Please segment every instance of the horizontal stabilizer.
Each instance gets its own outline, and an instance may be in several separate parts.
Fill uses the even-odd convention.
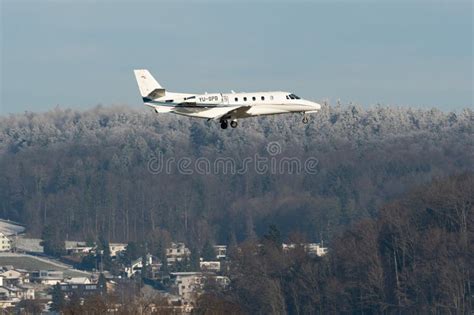
[[[147,97],[154,99],[165,96],[166,92],[167,91],[163,88],[158,88],[149,93]]]

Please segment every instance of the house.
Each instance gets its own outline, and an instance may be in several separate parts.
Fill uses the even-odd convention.
[[[5,301],[5,300],[9,300],[10,298],[9,291],[7,289],[2,286],[0,286],[0,300]]]
[[[292,243],[288,244],[284,243],[282,243],[282,250],[285,251],[291,250],[296,248],[296,244]]]
[[[24,284],[16,286],[21,290],[21,299],[35,299],[35,288],[30,284]]]
[[[0,250],[1,252],[10,251],[11,249],[11,241],[4,233],[0,232]]]
[[[92,283],[90,279],[86,277],[69,277],[64,279],[64,283],[73,284],[90,284]]]
[[[323,256],[327,253],[328,249],[327,248],[322,246],[322,244],[318,243],[301,243],[303,244],[299,244],[305,251],[308,255],[315,256]],[[292,243],[288,244],[283,243],[281,248],[285,251],[291,250],[297,248],[297,244]]]
[[[72,294],[77,294],[80,298],[90,296],[96,296],[102,294],[103,291],[101,287],[97,284],[84,284],[64,283],[60,283],[61,291],[67,296],[71,298]]]
[[[178,295],[185,305],[189,303],[193,304],[201,292],[204,286],[204,278],[203,273],[199,272],[174,272],[170,274],[170,278],[173,283],[173,287],[171,293]]]
[[[35,271],[31,273],[31,277],[30,278],[32,282],[41,283],[41,284],[50,285],[54,285],[59,282],[63,282],[64,276],[63,271],[49,270],[38,270],[40,271]]]
[[[0,273],[1,281],[2,285],[15,285],[20,284],[24,282],[28,282],[28,275],[26,272],[24,273],[14,269],[11,269]]]
[[[216,258],[217,260],[224,259],[226,258],[227,250],[227,246],[225,245],[215,245],[213,246],[216,253]]]
[[[95,246],[87,246],[85,242],[69,241],[65,241],[65,248],[69,256],[70,255],[86,255],[93,251],[95,248]]]
[[[8,308],[14,306],[15,302],[16,303],[20,301],[17,299],[12,299],[10,296],[10,291],[5,288],[0,286],[0,309],[3,309]]]
[[[141,271],[143,267],[143,259],[144,258],[140,257],[139,258],[131,262],[131,264],[124,269],[125,272],[128,278],[132,277],[135,273],[141,273]],[[153,257],[151,254],[147,254],[145,260],[145,266],[151,266],[153,262]]]
[[[191,255],[191,251],[186,247],[184,243],[171,243],[171,247],[167,248],[166,251],[166,256],[168,264],[173,264],[182,260]]]
[[[203,271],[208,271],[219,272],[221,269],[221,262],[219,261],[200,261],[200,269]]]
[[[230,283],[230,279],[228,277],[224,276],[213,276],[208,278],[220,287],[222,288],[226,288],[228,287]]]
[[[121,252],[126,250],[127,244],[119,243],[109,243],[110,256],[113,258],[114,257],[115,257]]]
[[[29,283],[30,274],[28,270],[17,268],[13,269],[21,274],[20,279],[21,277],[21,282],[22,284]]]
[[[304,244],[305,251],[310,255],[317,256],[323,256],[327,254],[328,249],[321,244],[319,243],[308,243]]]
[[[19,300],[28,299],[34,299],[35,297],[35,293],[34,289],[30,287],[10,286],[4,286],[1,288],[7,291],[8,291],[8,296],[12,299],[21,299]]]
[[[172,282],[171,292],[169,293],[179,296],[182,303],[185,307],[193,306],[196,300],[203,292],[205,284],[211,282],[223,288],[227,287],[230,282],[230,278],[223,276],[217,276],[213,273],[193,272],[171,272],[170,275],[170,279]]]

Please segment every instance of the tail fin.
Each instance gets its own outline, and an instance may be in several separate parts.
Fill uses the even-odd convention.
[[[166,91],[155,79],[149,72],[148,70],[144,69],[134,70],[134,72],[139,88],[142,97],[144,102],[150,101],[160,97],[165,96]]]

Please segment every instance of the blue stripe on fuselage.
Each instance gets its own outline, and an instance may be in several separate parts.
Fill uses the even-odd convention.
[[[224,107],[228,107],[228,105],[190,105],[171,103],[166,103],[154,101],[152,99],[145,97],[142,98],[145,103],[164,107],[168,107],[185,108],[205,108]]]

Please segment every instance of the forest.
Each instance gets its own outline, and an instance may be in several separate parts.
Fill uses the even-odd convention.
[[[474,174],[470,173],[436,180],[413,189],[404,196],[385,205],[380,210],[377,218],[365,218],[352,225],[332,240],[329,254],[320,258],[307,256],[301,247],[286,252],[281,249],[281,237],[277,230],[271,230],[258,242],[246,240],[239,251],[234,251],[230,272],[231,288],[224,292],[210,288],[199,300],[199,314],[392,314],[396,313],[413,314],[470,314],[473,308],[474,266]],[[294,234],[290,238],[297,243],[305,240],[301,235]]]
[[[381,106],[363,107],[352,105],[326,105],[304,126],[299,115],[267,117],[242,121],[238,128],[224,131],[214,122],[167,115],[156,115],[146,109],[123,106],[100,106],[84,111],[57,108],[43,113],[26,113],[0,117],[0,217],[24,223],[30,236],[62,240],[130,243],[138,251],[147,251],[161,257],[164,248],[172,241],[184,241],[195,256],[211,244],[229,244],[231,260],[228,273],[232,286],[226,291],[213,290],[212,282],[200,298],[196,312],[204,314],[233,313],[262,314],[389,313],[402,311],[416,313],[468,313],[472,308],[472,289],[474,281],[474,222],[472,209],[474,193],[474,112],[470,109],[448,113],[433,109]],[[233,163],[239,166],[249,159],[265,159],[286,167],[264,172],[252,165],[242,171],[230,172],[224,168],[212,168],[205,173],[198,172],[198,161]],[[300,248],[282,252],[280,242],[322,242],[330,249],[324,258],[310,257]],[[309,160],[313,161],[311,169],[292,170],[293,164]],[[157,164],[173,161],[171,167],[158,170]],[[190,162],[185,172],[178,160],[184,158]]]
[[[474,170],[474,113],[470,108],[456,113],[403,107],[376,106],[368,108],[352,105],[325,105],[320,112],[312,116],[309,125],[301,125],[301,116],[277,116],[243,120],[239,128],[223,131],[215,122],[168,115],[157,115],[146,109],[121,106],[98,107],[83,111],[57,108],[43,113],[26,113],[0,117],[0,217],[24,223],[30,236],[40,237],[45,227],[53,226],[58,234],[69,240],[83,240],[103,238],[111,242],[146,241],[152,250],[158,241],[185,241],[192,248],[202,248],[206,242],[230,244],[262,236],[271,224],[277,226],[285,237],[296,230],[311,241],[331,241],[334,234],[362,219],[377,217],[381,206],[402,195],[410,189],[434,179]],[[318,161],[312,172],[260,172],[251,166],[244,172],[230,174],[219,170],[204,174],[188,174],[175,167],[168,172],[157,173],[150,169],[150,162],[161,156],[167,159],[185,157],[194,161],[200,158],[215,161],[220,158],[231,159],[237,163],[256,155],[272,159],[296,158],[302,161],[311,158]],[[278,144],[278,152],[270,152],[269,144]]]

